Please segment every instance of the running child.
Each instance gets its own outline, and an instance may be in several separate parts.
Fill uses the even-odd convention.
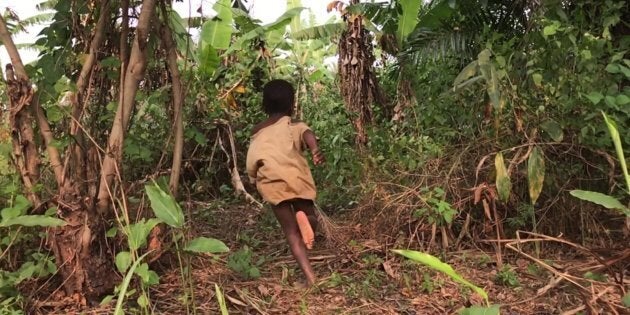
[[[295,91],[291,84],[283,80],[273,80],[264,85],[262,107],[268,118],[256,125],[253,129],[246,161],[247,172],[251,182],[256,184],[257,189],[264,200],[272,205],[273,211],[282,228],[293,255],[304,274],[308,285],[314,285],[316,278],[308,258],[306,250],[312,248],[314,240],[314,233],[317,223],[313,203],[316,197],[316,188],[304,152],[305,148],[311,152],[314,165],[318,165],[324,163],[324,157],[319,149],[315,135],[305,123],[292,119]]]

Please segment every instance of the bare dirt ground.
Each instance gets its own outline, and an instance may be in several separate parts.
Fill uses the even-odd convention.
[[[348,228],[349,240],[346,244],[331,244],[320,238],[310,257],[320,280],[316,287],[308,289],[301,288],[302,275],[294,261],[270,211],[258,212],[242,206],[224,206],[208,204],[190,205],[194,219],[191,235],[212,237],[224,240],[234,254],[246,246],[252,250],[239,261],[245,266],[240,273],[230,269],[228,255],[196,257],[191,258],[193,286],[182,286],[180,270],[175,255],[166,255],[151,267],[160,274],[160,284],[151,288],[150,293],[153,314],[184,314],[194,305],[197,314],[220,314],[214,288],[216,284],[223,290],[230,314],[456,314],[461,307],[483,304],[483,300],[470,290],[458,285],[446,276],[394,255],[390,249],[408,246],[408,240],[402,235],[390,245],[362,237],[363,233],[348,222],[337,218],[337,223]],[[616,314],[629,314],[620,304],[622,291],[629,289],[627,278],[618,285],[603,271],[592,275],[593,281],[572,276],[599,264],[591,257],[566,246],[544,246],[540,257],[543,264],[538,264],[515,252],[504,251],[503,268],[497,268],[494,251],[489,252],[472,247],[449,252],[431,251],[470,281],[486,290],[492,304],[501,304],[501,314]],[[109,305],[80,310],[41,307],[33,309],[33,313],[48,314],[112,314],[114,302]],[[626,273],[630,258],[607,269],[622,274]],[[248,279],[244,274],[253,267],[259,270],[260,277]],[[134,299],[129,299],[127,314],[137,314],[133,309]],[[553,267],[553,271],[545,270],[545,266]],[[412,243],[411,248],[420,246]]]

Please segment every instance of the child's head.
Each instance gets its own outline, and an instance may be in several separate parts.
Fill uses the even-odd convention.
[[[264,86],[263,93],[263,109],[268,115],[277,114],[291,115],[293,110],[295,90],[290,83],[284,80],[277,79],[269,82]]]

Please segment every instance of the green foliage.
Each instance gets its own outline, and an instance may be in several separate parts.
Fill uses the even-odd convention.
[[[626,207],[617,199],[611,196],[598,192],[578,190],[573,190],[569,193],[577,198],[595,203],[610,209],[618,210],[625,214],[625,216],[630,217],[630,208]],[[602,112],[605,121],[616,150],[621,166],[622,172],[624,176],[628,190],[628,194],[630,194],[630,175],[628,175],[628,169],[625,160],[625,158],[618,130],[614,121],[610,119]]]
[[[445,200],[445,191],[438,187],[434,187],[431,191],[428,191],[425,199],[424,199],[427,206],[419,209],[414,212],[414,217],[427,217],[429,224],[437,224],[441,226],[445,226],[451,224],[455,215],[457,214],[457,210],[453,208],[451,204]]]
[[[609,118],[606,114],[602,112],[603,117],[608,128],[610,136],[613,142],[625,181],[628,194],[630,194],[630,177],[624,154],[623,147],[620,137],[615,121]],[[629,102],[624,102],[623,106],[624,105]]]
[[[499,315],[500,313],[500,306],[498,305],[493,305],[488,307],[474,306],[459,311],[459,315]]]
[[[253,261],[254,252],[246,245],[237,251],[229,255],[227,261],[227,266],[232,270],[237,273],[241,276],[246,279],[256,279],[260,277],[260,271],[258,267],[260,265],[264,262],[263,257],[256,262]]]
[[[410,33],[411,33],[418,23],[418,14],[422,5],[422,1],[408,0],[400,0],[399,3],[401,7],[401,12],[398,18],[398,23],[397,38],[399,47],[402,47],[405,40]]]
[[[425,253],[409,250],[391,250],[395,253],[403,256],[416,262],[422,263],[424,265],[442,273],[448,276],[455,281],[463,285],[468,287],[484,298],[485,301],[488,302],[488,296],[486,292],[481,288],[476,286],[465,279],[460,275],[449,265],[441,261],[437,258],[431,255]]]
[[[179,205],[172,196],[164,191],[155,182],[151,185],[146,185],[145,190],[151,203],[151,207],[157,217],[165,223],[175,228],[181,228],[184,223],[184,215]]]
[[[126,274],[120,287],[115,309],[114,310],[114,315],[120,315],[124,314],[123,309],[123,305],[126,295],[128,287],[131,281],[133,275],[136,269],[140,264],[143,258],[147,256],[151,252],[147,252],[136,260]]]
[[[621,211],[627,215],[630,215],[629,209],[622,204],[621,204],[619,200],[611,196],[602,193],[590,191],[577,190],[573,190],[569,193],[577,198],[587,201],[595,203],[609,209],[613,209]]]
[[[498,271],[495,277],[495,282],[502,285],[514,288],[514,287],[518,287],[520,286],[520,282],[516,273],[510,265],[504,265],[501,270]]]
[[[142,247],[146,244],[146,239],[149,234],[154,227],[162,221],[154,218],[147,220],[143,218],[135,223],[129,224],[126,228],[128,239],[129,246],[132,251],[136,251]]]
[[[346,23],[340,22],[335,23],[330,23],[304,28],[296,32],[292,32],[292,37],[297,40],[321,39],[325,39],[333,37],[339,36],[346,27]]]
[[[217,14],[214,18],[204,23],[202,27],[200,36],[201,40],[201,46],[208,45],[216,49],[228,49],[230,44],[232,32],[232,15],[231,4],[229,0],[220,0],[215,3],[213,7]]]
[[[186,251],[198,253],[224,253],[229,252],[229,248],[221,241],[216,239],[203,237],[199,237],[190,241],[184,249]]]

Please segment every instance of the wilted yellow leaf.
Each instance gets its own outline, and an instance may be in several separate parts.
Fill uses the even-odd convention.
[[[495,158],[496,178],[496,184],[500,200],[504,202],[508,201],[510,195],[511,189],[511,181],[509,175],[505,166],[504,159],[501,152],[498,152]]]

